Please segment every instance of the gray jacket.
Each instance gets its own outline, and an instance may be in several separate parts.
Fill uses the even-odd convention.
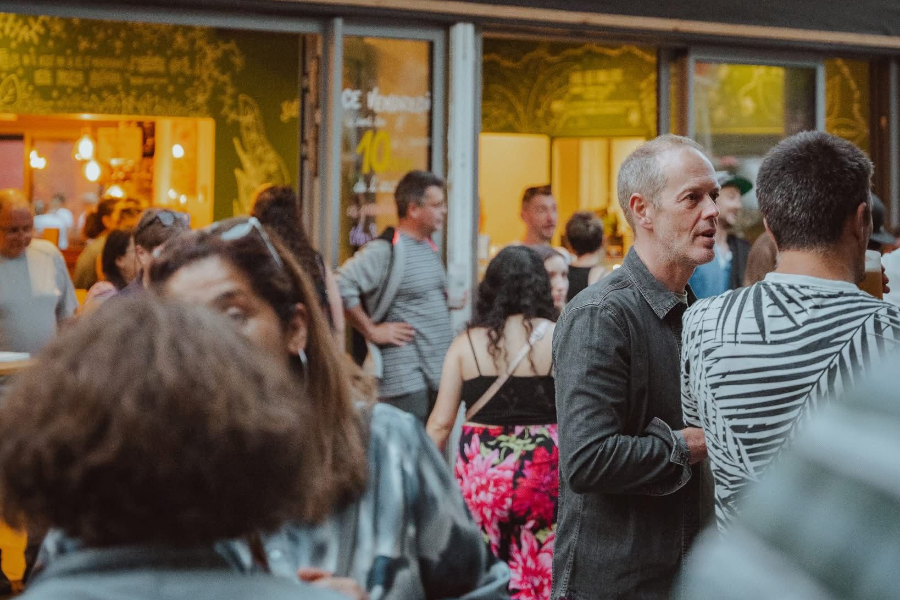
[[[560,506],[553,567],[553,597],[572,599],[601,598],[666,599],[683,557],[702,521],[712,513],[712,488],[700,489],[704,480],[711,485],[711,478],[697,477],[702,465],[690,466],[688,446],[678,430],[684,427],[681,407],[680,374],[681,319],[687,305],[655,279],[632,248],[622,267],[576,296],[565,309],[556,326],[553,343],[560,452]]]
[[[19,596],[22,600],[58,600],[62,599],[95,600],[216,600],[248,600],[257,598],[271,600],[339,600],[346,597],[320,588],[268,575],[236,573],[212,548],[190,549],[186,550],[162,547],[113,547],[98,549],[81,549],[57,557],[32,579],[23,595]]]
[[[300,566],[316,567],[356,580],[369,594],[370,600],[405,600],[432,598],[458,598],[468,600],[500,600],[508,598],[509,568],[492,555],[479,529],[470,516],[456,482],[443,459],[417,420],[411,415],[386,404],[377,404],[372,411],[368,452],[369,476],[367,489],[356,502],[317,525],[290,524],[264,539],[269,570],[292,580]],[[254,563],[248,547],[240,541],[219,546],[221,550],[239,570],[253,571]]]

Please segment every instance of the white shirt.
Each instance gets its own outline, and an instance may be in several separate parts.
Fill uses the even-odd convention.
[[[19,257],[12,259],[0,256],[0,351],[7,351],[36,353],[56,335],[58,323],[75,312],[77,305],[74,289],[63,258],[58,249],[48,241],[35,239]]]
[[[37,234],[41,233],[46,229],[55,229],[59,230],[58,247],[65,250],[68,246],[67,232],[69,227],[66,222],[64,217],[54,213],[47,213],[34,216],[34,229]]]

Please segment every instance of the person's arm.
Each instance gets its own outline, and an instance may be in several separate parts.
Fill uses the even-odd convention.
[[[362,297],[371,293],[387,281],[392,248],[388,242],[374,240],[361,249],[338,269],[337,280],[347,322],[358,331],[367,340],[377,345],[391,344],[401,346],[412,340],[416,330],[406,323],[383,323],[376,325],[366,312],[362,305]]]
[[[570,310],[557,324],[553,341],[561,471],[571,489],[577,493],[597,493],[662,495],[675,492],[690,479],[690,450],[684,435],[673,430],[659,418],[654,418],[647,428],[637,436],[624,433],[627,416],[632,347],[622,316],[613,313],[614,307],[607,305],[590,305]],[[694,432],[688,432],[695,444]]]
[[[325,268],[325,275],[326,294],[333,325],[333,335],[337,343],[339,348],[343,348],[345,344],[345,320],[342,300],[336,279],[330,268]]]
[[[442,372],[437,399],[426,426],[427,432],[439,450],[443,451],[454,426],[458,414],[463,380],[460,361],[460,336],[451,345],[445,357]]]
[[[496,559],[485,542],[481,531],[470,515],[464,501],[458,484],[451,474],[443,457],[429,440],[421,426],[416,425],[420,449],[416,453],[416,490],[411,501],[415,522],[420,571],[426,598],[438,598],[466,600],[500,600],[509,598],[510,571],[506,563]]]

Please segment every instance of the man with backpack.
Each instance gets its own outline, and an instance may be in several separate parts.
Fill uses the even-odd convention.
[[[395,196],[399,220],[396,229],[367,243],[338,270],[338,283],[348,322],[366,339],[368,351],[366,370],[379,378],[379,399],[413,414],[424,423],[435,402],[444,357],[453,337],[447,300],[447,279],[438,249],[430,237],[442,228],[447,211],[443,180],[430,172],[410,171],[397,185]]]

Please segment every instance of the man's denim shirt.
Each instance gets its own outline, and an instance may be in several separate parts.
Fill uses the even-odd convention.
[[[556,326],[553,343],[560,450],[560,504],[553,569],[553,597],[572,599],[601,598],[666,599],[685,552],[711,507],[711,489],[700,489],[706,477],[692,477],[687,444],[678,430],[684,428],[680,397],[680,357],[681,319],[687,307],[684,298],[669,291],[650,273],[633,248],[619,269],[575,297],[565,309]],[[688,288],[688,302],[695,300]]]

